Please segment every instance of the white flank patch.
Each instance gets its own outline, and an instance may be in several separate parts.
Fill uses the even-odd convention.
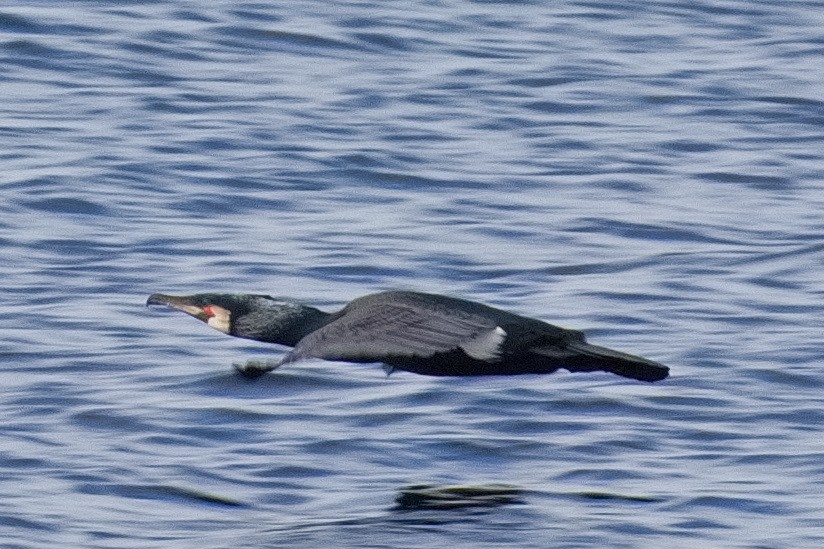
[[[210,305],[210,309],[213,315],[208,318],[207,323],[209,326],[223,333],[228,334],[230,330],[230,323],[231,311],[215,305]]]
[[[486,361],[494,361],[500,357],[500,347],[504,340],[507,334],[501,327],[496,326],[495,329],[484,332],[480,334],[468,341],[460,345],[460,348],[469,356],[476,359]]]

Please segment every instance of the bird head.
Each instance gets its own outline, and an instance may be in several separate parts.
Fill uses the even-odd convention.
[[[225,294],[205,293],[188,296],[176,296],[160,294],[153,294],[147,299],[146,305],[164,305],[173,309],[181,311],[202,321],[220,332],[231,335],[239,335],[233,332],[237,319],[249,314],[252,310],[257,308],[256,300],[272,300],[269,296],[245,294]]]
[[[310,330],[314,329],[327,317],[326,313],[289,301],[280,301],[266,295],[250,294],[227,294],[206,293],[187,296],[176,296],[161,294],[152,294],[147,300],[146,305],[162,305],[181,311],[202,321],[220,332],[237,337],[294,346],[296,342]]]

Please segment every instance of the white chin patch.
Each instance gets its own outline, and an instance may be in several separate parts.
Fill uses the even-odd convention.
[[[500,348],[507,334],[501,327],[498,326],[493,329],[480,334],[459,346],[469,356],[476,359],[490,362],[500,358],[501,352]]]
[[[214,316],[208,317],[207,323],[209,326],[223,333],[228,334],[230,330],[230,321],[231,315],[230,311],[218,306],[212,305],[210,308]]]

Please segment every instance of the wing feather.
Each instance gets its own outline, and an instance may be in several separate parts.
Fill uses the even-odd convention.
[[[498,357],[498,349],[506,334],[490,317],[466,311],[416,294],[392,293],[392,299],[372,300],[365,298],[354,301],[340,312],[338,319],[304,337],[290,354],[290,360],[311,357],[333,360],[358,361],[382,361],[390,357],[427,357],[464,347],[475,357],[490,360]]]

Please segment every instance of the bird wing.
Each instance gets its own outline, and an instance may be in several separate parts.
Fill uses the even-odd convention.
[[[362,362],[380,362],[392,357],[430,357],[436,354],[460,349],[470,356],[481,360],[494,361],[500,356],[500,347],[507,333],[492,320],[484,315],[469,312],[417,295],[394,294],[392,299],[376,301],[365,298],[354,301],[340,312],[338,318],[300,340],[286,361],[298,360],[307,357]]]

